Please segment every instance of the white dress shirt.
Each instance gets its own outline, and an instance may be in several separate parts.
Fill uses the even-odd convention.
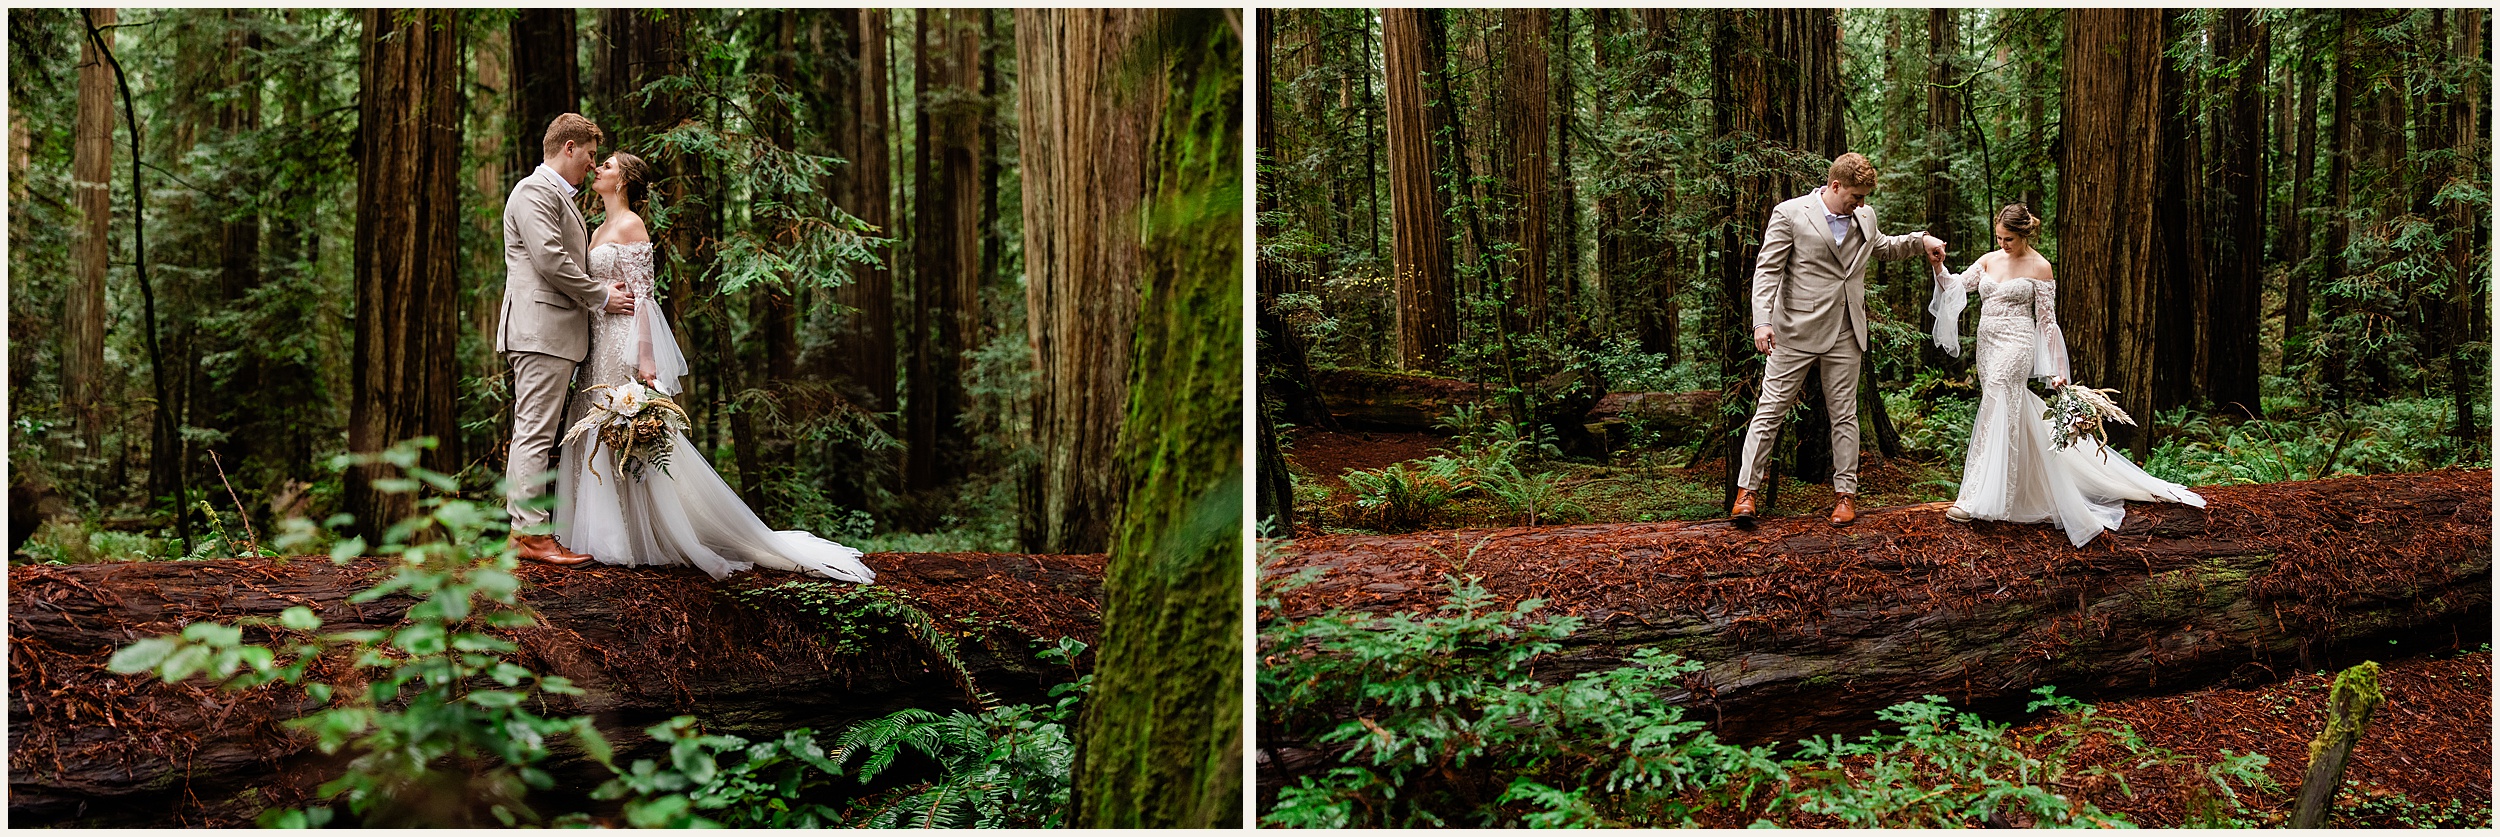
[[[1830,212],[1826,203],[1825,219],[1835,245],[1843,243],[1853,223],[1853,215],[1843,214],[1838,214]],[[1817,192],[1818,198],[1829,186],[1818,188]]]

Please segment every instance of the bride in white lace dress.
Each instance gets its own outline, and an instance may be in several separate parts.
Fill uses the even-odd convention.
[[[1959,355],[1958,320],[1972,291],[1979,293],[1982,308],[1976,332],[1976,372],[1981,390],[1958,497],[1946,516],[1957,521],[2053,522],[2063,528],[2072,544],[2079,547],[2123,522],[2126,501],[2171,501],[2202,508],[2205,500],[2182,486],[2153,477],[2088,435],[2064,449],[2054,445],[2044,402],[2025,385],[2030,378],[2049,378],[2053,386],[2065,385],[2069,369],[2064,338],[2055,318],[2055,275],[2048,261],[2029,246],[2041,223],[2024,204],[2012,204],[1996,215],[1995,235],[2001,249],[1985,254],[1961,274],[1948,274],[1936,258],[1936,288],[1929,307],[1937,346]]]
[[[611,449],[589,431],[562,445],[553,527],[559,540],[603,563],[636,566],[691,564],[717,579],[758,566],[814,574],[855,583],[872,583],[875,574],[860,561],[861,552],[802,531],[776,531],[767,526],[719,476],[682,434],[670,429],[664,444],[674,445],[665,466],[644,466],[639,476],[620,473]],[[566,421],[579,422],[596,398],[590,388],[640,382],[668,396],[682,391],[677,379],[688,370],[666,323],[654,284],[654,254],[645,224],[634,210],[644,196],[651,170],[641,159],[620,152],[598,167],[591,187],[605,203],[605,220],[593,234],[587,271],[603,285],[625,282],[640,303],[632,315],[593,314],[591,351],[579,374]]]

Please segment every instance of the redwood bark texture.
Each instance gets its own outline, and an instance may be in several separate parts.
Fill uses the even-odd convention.
[[[273,617],[291,605],[311,606],[331,631],[395,627],[413,601],[401,595],[361,604],[347,601],[392,565],[363,561],[343,567],[312,557],[11,568],[9,583],[10,821],[15,826],[142,827],[248,826],[262,807],[306,805],[315,786],[343,771],[344,757],[321,757],[305,737],[280,726],[314,707],[299,689],[282,685],[227,693],[193,681],[175,686],[105,670],[110,653],[138,638],[179,632],[188,621]],[[524,565],[522,601],[540,615],[540,625],[503,634],[523,647],[515,661],[537,672],[569,677],[589,694],[548,699],[547,713],[592,715],[618,749],[618,763],[667,756],[639,731],[677,714],[702,714],[710,729],[757,738],[804,726],[827,738],[851,722],[905,708],[971,708],[949,667],[914,644],[896,622],[829,625],[807,610],[750,592],[780,584],[840,584],[761,570],[716,583],[692,569],[564,568]],[[1070,672],[1035,660],[1031,642],[1067,636],[1095,642],[1102,556],[886,553],[866,556],[881,585],[910,594],[942,625],[978,618],[987,627],[959,640],[958,653],[979,688],[1008,703],[1038,701]],[[565,743],[548,765],[558,788],[530,797],[541,814],[614,809],[586,795],[611,775]],[[344,659],[331,659],[314,670],[336,682],[356,682]],[[867,637],[846,651],[827,640],[847,633]],[[256,627],[246,641],[272,641]]]
[[[2472,647],[2490,637],[2491,475],[2487,468],[2201,489],[2209,507],[2133,504],[2122,528],[2076,550],[2050,525],[1947,523],[1941,503],[1872,511],[1847,530],[1835,532],[1815,514],[1766,521],[1750,534],[1721,521],[1552,527],[1302,539],[1261,572],[1280,578],[1314,566],[1328,570],[1317,582],[1283,595],[1280,616],[1306,617],[1330,609],[1419,612],[1439,604],[1444,573],[1473,574],[1501,602],[1545,598],[1545,612],[1580,616],[1586,625],[1536,672],[1551,680],[1615,666],[1641,648],[1663,649],[1706,664],[1669,702],[1685,705],[1727,738],[1761,743],[1869,729],[1879,708],[1937,693],[1986,710],[2017,710],[2041,684],[2090,700],[2184,691],[2221,681],[2270,682],[2286,673],[2435,648]]]
[[[559,114],[580,111],[581,83],[578,60],[578,15],[575,9],[525,8],[519,10],[509,27],[511,63],[515,77],[510,105],[514,135],[504,186],[527,176],[543,159],[543,139],[547,128]]]
[[[1126,410],[1132,336],[1143,264],[1141,208],[1154,173],[1147,142],[1166,81],[1152,73],[1124,74],[1122,63],[1153,21],[1151,11],[1099,10],[1018,10],[1015,27],[1018,55],[1028,327],[1036,370],[1033,418],[1039,461],[1028,484],[1021,538],[1027,549],[1046,552],[1106,550],[1116,505],[1127,488],[1116,446]]]
[[[438,471],[456,471],[460,461],[455,389],[459,340],[457,248],[442,245],[458,239],[462,71],[456,50],[460,29],[456,14],[446,11],[367,10],[364,14],[357,172],[359,201],[354,242],[355,312],[348,450],[373,453],[407,438],[435,436],[442,445],[421,461]],[[367,532],[376,533],[413,512],[412,495],[375,492],[370,481],[390,475],[384,465],[351,468],[345,488],[345,506]]]
[[[1502,201],[1506,206],[1506,237],[1518,247],[1513,253],[1510,324],[1513,333],[1541,333],[1549,316],[1550,281],[1547,260],[1550,249],[1549,182],[1553,161],[1547,137],[1551,126],[1546,10],[1541,8],[1503,9],[1500,55],[1503,77],[1496,98],[1503,142],[1493,169],[1503,180]]]
[[[981,271],[979,131],[984,108],[980,95],[980,10],[932,9],[919,14],[916,76],[919,147],[914,199],[912,342],[906,404],[905,489],[923,492],[957,480],[972,442],[959,420],[965,403],[963,376],[969,369],[969,353],[978,326]]]
[[[1455,291],[1444,200],[1435,189],[1435,133],[1442,127],[1438,109],[1431,106],[1443,67],[1428,57],[1428,17],[1443,13],[1433,9],[1381,9],[1387,116],[1386,138],[1392,208],[1393,267],[1397,299],[1398,359],[1401,368],[1411,371],[1433,371],[1443,368],[1456,335]],[[1436,79],[1428,88],[1426,74]]]
[[[887,14],[881,10],[832,10],[829,37],[835,49],[822,93],[836,119],[831,129],[834,154],[850,162],[834,171],[833,195],[838,204],[885,236],[894,237],[889,142],[892,116],[887,95]],[[851,282],[835,290],[836,301],[851,312],[838,315],[833,349],[824,356],[826,366],[817,377],[848,382],[863,396],[866,408],[883,414],[896,406],[896,350],[894,332],[893,271],[889,263],[855,267]]]
[[[80,456],[102,456],[101,396],[107,311],[105,293],[109,268],[114,125],[117,111],[113,73],[92,37],[83,40],[77,74],[78,96],[73,137],[73,203],[82,216],[71,249],[79,273],[66,298],[62,377],[64,412],[73,417],[84,448]],[[114,45],[117,11],[111,8],[87,9],[88,19],[107,48]]]
[[[2205,312],[2196,349],[2201,355],[2200,396],[2222,412],[2263,413],[2259,398],[2259,363],[2265,259],[2267,182],[2266,87],[2270,34],[2252,9],[2220,11],[2211,39],[2219,61],[2241,63],[2238,74],[2217,80],[2221,110],[2213,115],[2212,133],[2215,150],[2208,193],[2215,211],[2197,214],[2203,224],[2211,224]]]
[[[2065,13],[2063,132],[2060,172],[2058,307],[2076,382],[2119,389],[2120,406],[2133,416],[2152,416],[2155,371],[2154,328],[2164,314],[2156,309],[2156,274],[2161,258],[2154,205],[2164,164],[2165,115],[2163,11],[2152,9],[2078,9]]]

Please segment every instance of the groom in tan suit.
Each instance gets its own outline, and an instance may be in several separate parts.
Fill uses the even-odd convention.
[[[1819,368],[1830,421],[1833,470],[1832,485],[1838,499],[1829,523],[1843,527],[1853,522],[1859,440],[1856,413],[1861,362],[1868,343],[1864,279],[1868,259],[1903,260],[1932,252],[1941,258],[1946,244],[1922,231],[1887,237],[1878,230],[1874,211],[1864,201],[1876,186],[1878,174],[1865,157],[1853,152],[1842,155],[1830,167],[1826,185],[1812,193],[1785,201],[1773,210],[1760,247],[1750,301],[1756,350],[1769,356],[1756,409],[1745,438],[1732,517],[1740,527],[1750,527],[1757,512],[1755,493],[1763,485],[1773,442],[1809,368]]]
[[[624,284],[603,287],[587,275],[587,225],[573,200],[603,137],[601,129],[580,114],[566,113],[553,120],[543,137],[543,163],[511,190],[502,219],[508,272],[494,348],[511,367],[514,425],[507,465],[507,502],[513,530],[512,542],[524,559],[567,565],[587,562],[590,556],[569,552],[551,535],[525,531],[543,528],[550,516],[546,510],[529,508],[529,502],[547,493],[546,479],[575,369],[589,352],[590,309],[625,315],[633,311],[633,296]]]

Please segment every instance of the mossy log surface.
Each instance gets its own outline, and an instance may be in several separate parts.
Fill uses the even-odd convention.
[[[1322,567],[1318,581],[1281,596],[1282,616],[1306,617],[1331,609],[1422,612],[1443,600],[1445,574],[1475,575],[1502,602],[1546,598],[1546,612],[1577,615],[1585,626],[1536,671],[1545,680],[1614,666],[1638,648],[1655,647],[1707,663],[1682,690],[1658,698],[1690,706],[1725,738],[1765,743],[1868,729],[1879,708],[1936,693],[1988,712],[2019,711],[2038,685],[2090,700],[2184,691],[2223,681],[2267,682],[2293,672],[2487,641],[2490,635],[2491,485],[2487,469],[2198,489],[2210,505],[2132,504],[2122,527],[2077,550],[2049,525],[1947,522],[1942,503],[1874,510],[1847,529],[1830,528],[1819,514],[1764,521],[1751,532],[1720,521],[1572,526],[1301,539],[1262,570],[1270,578]]]
[[[309,803],[311,789],[337,774],[345,759],[321,756],[282,723],[313,708],[299,688],[279,685],[228,693],[194,681],[172,685],[104,670],[111,652],[140,638],[179,632],[188,622],[271,616],[299,603],[317,611],[327,631],[396,626],[413,601],[401,595],[358,605],[347,598],[377,581],[378,560],[335,566],[322,557],[13,567],[9,587],[10,820],[13,825],[114,827],[247,825],[263,807]],[[936,710],[973,706],[948,665],[927,652],[897,620],[838,603],[801,605],[787,595],[792,589],[838,593],[852,585],[760,569],[717,582],[690,568],[552,567],[528,563],[521,569],[523,602],[541,616],[541,625],[506,633],[521,647],[516,661],[541,673],[568,676],[588,694],[550,699],[540,711],[553,715],[591,714],[618,749],[619,763],[659,754],[640,730],[678,714],[698,714],[712,730],[758,738],[805,726],[829,735],[855,721],[910,706]],[[957,653],[979,688],[1005,702],[1036,702],[1073,673],[1035,660],[1033,641],[1069,636],[1096,643],[1103,556],[885,553],[863,559],[878,572],[879,597],[900,593],[958,643]],[[544,814],[593,809],[587,794],[609,775],[565,743],[552,743],[557,787],[530,799]],[[329,683],[361,684],[366,674],[331,658],[312,672]],[[267,632],[247,628],[246,641],[270,642]]]

